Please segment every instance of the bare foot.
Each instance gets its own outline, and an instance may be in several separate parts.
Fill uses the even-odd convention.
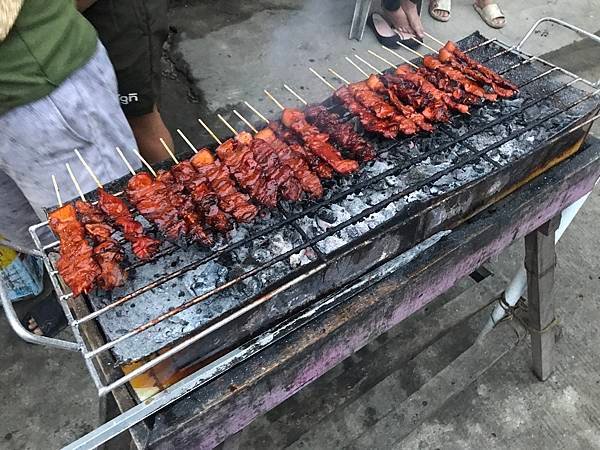
[[[476,4],[479,8],[483,8],[491,4],[497,3],[496,0],[474,0],[475,6]],[[496,17],[498,18],[491,19],[491,21],[494,25],[496,27],[503,27],[505,24],[505,18],[503,17]]]
[[[401,8],[404,12],[412,30],[419,38],[424,39],[424,30],[417,8],[416,4],[409,0],[402,0],[401,4]]]
[[[29,331],[37,335],[42,336],[43,334],[42,330],[41,330],[34,318],[30,318],[27,323],[27,328],[28,326]]]
[[[405,34],[410,34],[415,35],[402,8],[397,9],[399,10],[393,11],[389,11],[383,8],[383,15],[387,22],[390,23],[392,27],[401,32]]]

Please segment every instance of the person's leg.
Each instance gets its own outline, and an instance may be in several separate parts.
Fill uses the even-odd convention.
[[[162,137],[169,146],[173,146],[172,138],[159,113],[161,78],[161,63],[162,47],[168,36],[167,13],[167,0],[129,0],[125,2],[109,1],[98,2],[84,12],[86,17],[96,29],[100,39],[106,47],[116,72],[121,105],[134,133],[139,151],[150,162],[156,162],[169,157],[158,139]]]
[[[169,157],[160,141],[162,137],[170,148],[174,150],[174,145],[172,137],[164,122],[155,104],[153,110],[153,112],[139,116],[128,116],[127,119],[131,127],[139,149],[143,156],[150,162],[157,162]]]

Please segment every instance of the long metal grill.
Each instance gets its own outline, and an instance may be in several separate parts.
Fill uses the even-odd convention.
[[[75,318],[71,311],[72,294],[66,292],[54,265],[58,241],[42,247],[39,236],[48,230],[45,222],[30,229],[35,242],[44,253],[46,265],[100,395],[104,395],[174,355],[205,342],[219,331],[269,304],[275,321],[280,320],[329,291],[310,291],[275,302],[279,295],[299,286],[336,264],[340,254],[360,246],[387,226],[412,211],[415,207],[482,178],[491,177],[541,145],[551,143],[591,122],[598,105],[598,90],[589,82],[565,70],[493,39],[488,40],[477,34],[458,42],[473,57],[519,85],[521,92],[518,98],[474,108],[471,117],[455,117],[452,123],[439,125],[431,135],[408,137],[397,140],[374,140],[379,157],[354,175],[325,184],[326,193],[323,199],[292,204],[284,203],[249,225],[240,226],[211,250],[193,248],[183,249],[167,243],[152,262],[135,262],[128,267],[132,279],[125,286],[110,293],[89,294],[89,312]],[[117,365],[152,357],[134,370],[104,384],[99,374],[97,357],[110,351]],[[222,336],[216,337],[205,357],[233,348],[265,328],[259,323],[245,323],[240,331],[241,341],[221,342]],[[99,324],[107,342],[90,349],[82,337],[81,327],[93,321]],[[355,270],[349,279],[340,268],[342,282],[327,287],[331,291],[394,256],[384,254],[361,272]]]

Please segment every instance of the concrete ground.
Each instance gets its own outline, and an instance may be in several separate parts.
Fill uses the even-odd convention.
[[[452,362],[470,347],[490,311],[485,309],[456,325],[449,318],[453,311],[445,299],[439,300],[439,308],[419,314],[361,350],[321,379],[251,425],[236,438],[240,448],[449,448],[600,448],[600,388],[600,346],[598,292],[600,285],[600,262],[595,251],[600,247],[597,219],[600,213],[600,194],[594,192],[558,246],[558,268],[556,290],[562,333],[558,346],[557,371],[547,383],[538,383],[529,369],[529,348],[525,341],[437,408],[430,417],[410,431],[399,426],[406,400],[437,374],[458,370]],[[280,86],[286,81],[310,101],[324,97],[328,90],[306,69],[310,65],[323,74],[331,66],[353,80],[359,77],[342,57],[356,53],[365,56],[367,49],[379,48],[368,29],[362,42],[346,40],[354,2],[338,0],[258,0],[248,2],[202,1],[172,1],[169,17],[173,30],[164,60],[162,110],[170,130],[181,128],[198,145],[211,141],[194,120],[201,116],[223,137],[227,131],[215,118],[218,111],[228,117],[233,107],[250,116],[240,102],[246,99],[267,114],[275,114],[274,106],[261,93],[267,87],[287,105],[295,102]],[[78,355],[32,346],[20,341],[8,328],[5,318],[0,316],[0,449],[57,449],[95,427],[98,417],[94,388]],[[488,36],[501,36],[506,42],[515,43],[540,16],[560,17],[589,30],[598,30],[599,0],[550,1],[504,2],[509,25],[499,33],[484,26],[466,0],[455,1],[450,24],[439,24],[424,14],[425,27],[441,39],[458,38],[478,29]],[[526,49],[544,55],[590,78],[600,78],[600,57],[590,41],[573,42],[576,36],[545,25]],[[448,326],[447,333],[406,360],[404,348],[410,337],[426,333],[432,321]],[[500,276],[510,277],[522,258],[522,246],[519,242],[491,263]],[[453,290],[456,295],[473,283],[466,279]]]

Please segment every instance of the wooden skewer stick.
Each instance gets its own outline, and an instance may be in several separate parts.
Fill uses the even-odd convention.
[[[177,129],[177,132],[191,149],[194,153],[198,153],[198,151],[195,147],[191,142],[180,129]]]
[[[173,161],[177,164],[179,164],[179,160],[178,160],[173,152],[166,143],[163,138],[159,138],[160,141],[163,146]]]
[[[152,167],[145,159],[137,149],[132,149],[133,153],[137,156],[144,165],[150,172],[155,178],[157,175],[155,171]]]
[[[389,65],[393,68],[395,68],[398,66],[381,56],[377,54],[373,51],[372,50],[368,50],[369,53],[379,59],[385,63]]]
[[[346,55],[345,60],[347,61],[352,65],[359,71],[367,78],[369,77],[369,74],[366,72],[352,60],[348,57]]]
[[[66,168],[73,183],[80,197],[83,202],[86,202],[86,200],[83,192],[73,172],[69,163],[65,163]]]
[[[365,64],[366,65],[378,74],[381,75],[383,75],[383,73],[367,61],[358,55],[354,54],[354,57]]]
[[[63,205],[63,204],[59,189],[56,179],[55,175],[53,173],[51,176],[54,189],[57,200],[60,207],[64,206]]]
[[[284,88],[290,92],[293,95],[301,102],[306,106],[308,105],[308,102],[305,100],[290,87],[286,84],[283,84]]]
[[[126,158],[121,149],[120,149],[117,145],[116,150],[122,159],[130,172],[134,177],[136,174],[135,170],[133,168],[129,162]]]
[[[424,35],[428,37],[440,45],[443,46],[446,44],[444,43],[438,39],[431,35],[425,32],[424,31]]]
[[[405,58],[398,53],[393,50],[388,48],[384,46],[382,46],[382,48],[388,51],[400,59],[414,68],[416,69],[420,68],[415,64],[413,63],[409,60]]]
[[[336,89],[333,85],[317,72],[311,67],[309,67],[309,70],[315,75],[325,84],[333,90],[335,91]]]
[[[272,94],[265,89],[264,92],[281,110],[284,110],[285,108]]]
[[[223,143],[214,133],[202,120],[203,119],[198,118],[197,120],[216,142],[220,145]]]
[[[255,108],[246,101],[244,101],[245,105],[250,109],[252,110],[254,114],[255,114],[262,120],[266,123],[268,124],[270,123],[268,119]]]
[[[76,155],[92,178],[98,187],[101,188],[103,187],[102,184],[96,175],[88,164],[84,159],[77,148],[74,151]]]
[[[258,133],[258,130],[244,117],[236,110],[234,108],[233,112],[236,116],[246,124],[254,133]]]
[[[333,90],[335,91],[337,89],[323,77],[317,72],[314,69],[310,68],[308,69],[321,81],[327,86]]]
[[[329,68],[328,67],[328,71],[331,73],[345,84],[350,86],[350,82],[335,71],[333,69]]]
[[[432,47],[428,45],[423,42],[419,41],[417,38],[413,37],[409,38],[417,42],[422,45],[429,50],[435,53],[437,53],[437,50]]]
[[[233,132],[236,136],[239,134],[237,130],[230,125],[223,117],[221,114],[217,114],[217,116],[226,126],[229,130]]]
[[[411,52],[417,56],[421,58],[424,58],[425,55],[421,54],[421,53],[414,50],[398,41],[396,43],[405,49]]]

